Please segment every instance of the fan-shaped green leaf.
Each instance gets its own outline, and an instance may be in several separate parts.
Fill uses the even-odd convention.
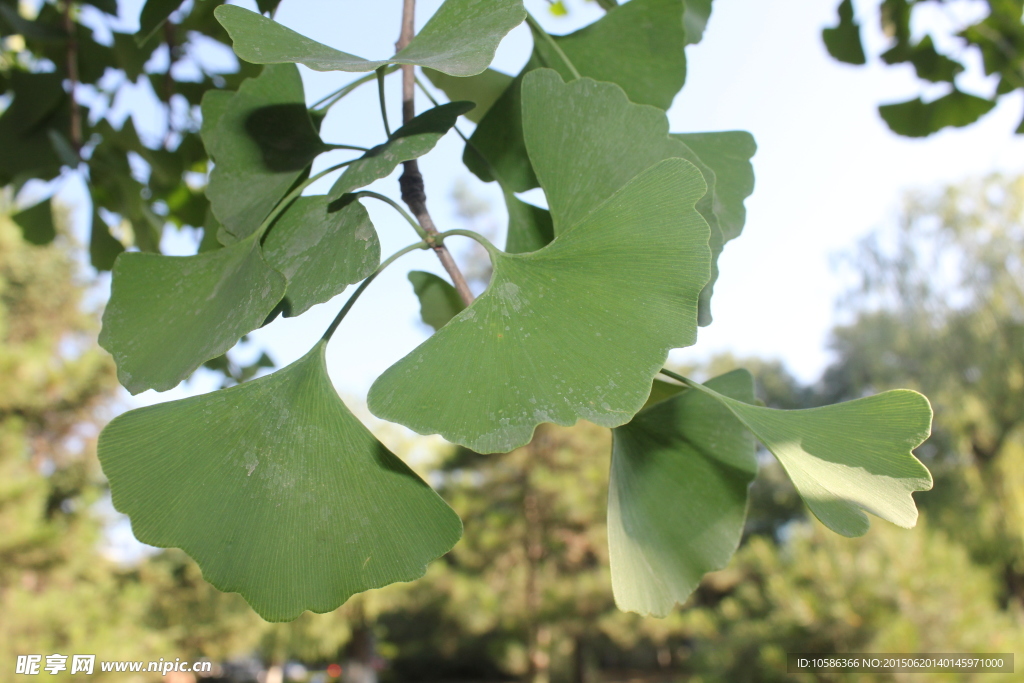
[[[204,97],[203,112],[217,122],[211,130],[204,126],[203,141],[215,163],[207,189],[207,196],[229,242],[244,238],[255,231],[281,198],[289,191],[315,157],[326,149],[313,127],[306,108],[302,83],[297,67],[288,64],[269,66],[258,76],[245,81],[228,103],[221,94],[213,92]]]
[[[235,52],[246,61],[260,64],[301,63],[314,70],[358,72],[371,71],[388,64],[413,64],[456,76],[470,76],[481,73],[490,63],[499,44],[505,35],[526,18],[521,0],[446,0],[410,43],[392,58],[384,60],[367,60],[335,49],[314,41],[254,12],[230,5],[219,6],[214,13],[234,41]]]
[[[866,64],[866,60],[860,36],[860,25],[855,21],[853,6],[851,0],[843,0],[840,4],[838,10],[839,23],[834,27],[822,29],[822,39],[830,55],[839,61],[856,65]]]
[[[750,405],[722,395],[709,388],[693,384],[700,390],[724,403],[749,430],[778,458],[811,511],[828,527],[844,536],[860,536],[868,530],[870,524],[864,510],[904,528],[915,526],[918,513],[911,494],[915,491],[929,490],[932,486],[931,474],[911,452],[930,435],[932,411],[926,398],[917,392],[897,390],[838,404],[812,409],[785,411]]]
[[[712,10],[712,0],[686,0],[685,4],[684,23],[686,34],[686,41],[687,45],[699,43],[702,39],[703,33],[710,18]]]
[[[745,522],[748,487],[756,474],[755,442],[728,409],[706,395],[690,389],[639,412],[629,424],[614,429],[608,504],[608,533],[613,592],[619,609],[664,617],[676,603],[683,603],[707,572],[723,568],[739,544]],[[708,386],[743,403],[753,403],[753,379],[746,370],[738,370],[709,381]]]
[[[894,133],[910,137],[926,137],[946,127],[962,127],[975,122],[995,106],[995,101],[973,95],[955,89],[950,93],[929,102],[918,98],[904,102],[878,106],[879,114]]]
[[[99,459],[110,482],[114,506],[131,518],[134,535],[143,542],[160,547],[180,547],[197,561],[205,578],[221,590],[239,592],[262,617],[270,621],[292,620],[305,610],[321,613],[335,609],[354,593],[421,576],[427,563],[448,551],[461,536],[461,520],[430,487],[374,437],[347,409],[330,383],[324,359],[325,342],[320,342],[305,357],[278,372],[222,391],[131,411],[113,420],[99,436]]]
[[[442,90],[451,101],[467,101],[472,102],[477,106],[465,115],[467,119],[478,124],[481,119],[495,102],[506,90],[515,78],[493,69],[487,69],[476,76],[464,77],[455,77],[430,69],[424,69],[424,73],[434,86]]]
[[[123,244],[110,233],[109,228],[98,212],[94,211],[91,224],[89,249],[91,265],[98,270],[109,271],[113,268],[116,257],[125,251]]]
[[[407,276],[420,302],[420,312],[422,321],[436,331],[441,329],[450,320],[466,307],[454,286],[432,273],[421,271],[411,271]]]
[[[263,253],[267,263],[287,278],[286,295],[289,303],[285,316],[298,316],[314,305],[328,301],[341,292],[350,284],[360,281],[374,271],[380,262],[380,246],[377,234],[365,208],[359,202],[349,202],[339,207],[331,205],[326,196],[299,197],[274,223],[263,244]]]
[[[554,240],[553,224],[550,211],[519,200],[514,194],[505,189],[504,197],[509,217],[505,250],[510,253],[524,253],[538,250]]]
[[[595,23],[567,36],[554,36],[555,41],[583,76],[618,84],[633,102],[667,109],[685,81],[686,66],[684,50],[686,36],[683,24],[683,0],[632,0],[613,9]],[[468,168],[486,182],[499,179],[508,191],[523,192],[537,186],[522,139],[520,86],[522,76],[535,69],[547,66],[559,70],[564,78],[571,79],[571,73],[544,40],[535,37],[535,51],[521,73],[482,118],[466,149],[464,161]]]
[[[114,356],[120,383],[133,394],[149,389],[163,391],[173,388],[205,361],[223,354],[235,344],[241,336],[259,327],[285,294],[285,278],[268,265],[262,256],[257,238],[253,236],[226,248],[186,257],[178,257],[132,252],[120,255],[114,263],[111,296],[104,312],[99,344]]]
[[[684,143],[697,154],[701,161],[714,171],[715,179],[713,190],[713,210],[719,221],[725,243],[741,235],[746,218],[745,199],[753,193],[755,177],[751,160],[757,149],[753,136],[745,131],[726,131],[721,132],[675,134],[671,135]]]
[[[406,425],[419,433],[436,433],[480,452],[505,452],[529,442],[535,426],[543,421],[569,425],[582,418],[607,427],[626,423],[645,404],[653,377],[670,349],[695,342],[697,296],[709,277],[708,226],[692,207],[707,190],[698,170],[684,159],[668,159],[648,169],[564,231],[546,248],[527,254],[511,255],[495,250],[491,255],[495,270],[488,290],[432,337],[385,372],[371,387],[367,403],[377,416]],[[564,159],[565,173],[576,174],[580,168],[574,160]],[[439,395],[447,399],[442,409],[436,404]]]
[[[393,133],[390,140],[371,149],[350,165],[334,184],[329,194],[332,199],[336,199],[347,193],[390,175],[400,163],[417,158],[429,152],[437,143],[455,124],[459,116],[471,110],[474,105],[470,102],[452,102],[431,109],[419,115]]]

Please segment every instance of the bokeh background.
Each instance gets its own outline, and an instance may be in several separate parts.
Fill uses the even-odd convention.
[[[421,580],[359,595],[330,615],[306,614],[291,624],[265,624],[237,595],[218,593],[180,551],[150,549],[133,540],[129,523],[114,511],[95,454],[96,434],[111,417],[130,408],[216,389],[225,375],[205,369],[173,391],[130,397],[117,385],[110,358],[96,346],[99,314],[109,292],[109,276],[92,270],[84,249],[88,194],[72,172],[49,184],[33,183],[0,196],[0,681],[12,680],[17,654],[93,653],[106,660],[210,659],[215,678],[238,681],[500,681],[563,682],[846,680],[785,674],[786,652],[1024,652],[1024,140],[1015,134],[1024,104],[1019,91],[974,124],[915,139],[894,135],[878,115],[878,104],[941,93],[941,85],[921,85],[910,66],[887,67],[876,58],[887,44],[876,0],[853,3],[863,22],[868,66],[848,67],[826,54],[820,30],[837,22],[832,0],[717,0],[703,42],[689,49],[688,82],[669,113],[674,132],[748,129],[759,144],[745,233],[723,252],[710,327],[702,329],[696,346],[672,354],[672,363],[699,379],[742,366],[754,371],[761,400],[776,408],[806,408],[901,386],[929,395],[936,412],[934,435],[918,452],[936,477],[935,490],[916,495],[923,519],[911,532],[876,521],[865,538],[850,540],[825,531],[809,517],[779,466],[764,456],[742,546],[727,569],[708,575],[689,602],[661,621],[618,612],[611,598],[604,516],[610,441],[608,431],[583,423],[571,428],[544,426],[530,445],[509,454],[481,456],[373,419],[361,404],[373,378],[428,336],[405,273],[412,268],[442,273],[430,254],[414,254],[379,278],[350,314],[328,351],[331,377],[350,405],[386,444],[434,484],[466,522],[466,537]],[[390,55],[401,9],[397,0],[284,0],[275,18],[308,36],[363,56]],[[462,143],[452,134],[421,162],[435,219],[442,227],[471,227],[499,240],[504,230],[501,197],[461,167]],[[254,332],[231,356],[242,367],[265,357],[278,367],[303,355],[340,306],[335,301]],[[322,127],[325,140],[356,143],[381,137],[375,92],[368,87],[336,106]],[[169,116],[145,81],[120,83],[109,116],[133,121],[143,136],[162,136]],[[986,2],[934,2],[912,28],[956,49],[956,28],[985,10]],[[56,190],[58,239],[49,246],[28,245],[9,215]],[[568,33],[602,15],[593,2],[528,0],[526,4],[552,33]],[[409,228],[385,208],[369,206],[385,254],[409,242]],[[530,35],[520,27],[503,43],[493,66],[515,74],[528,57]],[[970,68],[957,80],[962,89],[986,95],[995,88],[976,54],[963,54]],[[201,230],[165,230],[162,246],[167,253],[195,253]],[[452,240],[457,254],[482,289],[488,269],[485,254]],[[310,103],[337,87],[337,76],[302,71]],[[211,40],[193,58],[231,68],[234,56]],[[119,20],[124,31],[136,28],[141,2],[123,2]],[[371,188],[397,197],[394,176]],[[441,3],[420,0],[419,24]],[[146,69],[166,69],[167,56],[157,51]],[[391,90],[391,120],[400,119],[398,89]],[[958,680],[956,676],[915,674],[914,680]],[[109,680],[155,680],[119,672]],[[30,17],[39,3],[26,2],[19,9]],[[894,680],[861,673],[856,680]]]

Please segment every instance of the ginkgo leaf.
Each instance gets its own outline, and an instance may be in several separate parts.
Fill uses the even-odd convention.
[[[267,66],[258,77],[247,79],[228,103],[221,95],[211,92],[204,98],[203,111],[218,120],[212,130],[204,128],[204,143],[215,163],[206,192],[215,215],[223,227],[222,233],[229,242],[242,239],[256,231],[273,208],[293,186],[316,156],[327,149],[316,132],[306,109],[303,85],[296,66],[288,64]]]
[[[35,245],[45,245],[51,243],[56,235],[51,199],[49,198],[14,214],[10,217],[21,229],[24,240]]]
[[[932,475],[911,452],[930,436],[932,413],[928,400],[919,393],[908,390],[895,390],[843,403],[810,409],[785,411],[750,405],[725,396],[699,384],[691,385],[722,402],[779,460],[808,507],[829,528],[845,536],[862,536],[869,528],[868,512],[904,528],[914,527],[919,516],[911,493],[932,489]]]
[[[432,150],[437,143],[455,124],[459,116],[471,110],[474,105],[470,102],[452,102],[431,109],[419,115],[393,133],[390,140],[369,150],[359,159],[350,164],[331,189],[329,195],[333,199],[340,198],[344,194],[365,186],[392,173],[400,163],[420,157]]]
[[[551,242],[554,238],[553,224],[550,211],[522,201],[506,189],[504,196],[508,213],[508,224],[505,250],[509,253],[524,253],[538,250]]]
[[[98,271],[110,271],[113,267],[117,256],[125,251],[123,244],[111,234],[108,226],[96,210],[94,209],[90,231],[90,242],[89,246],[90,262]]]
[[[527,254],[491,253],[494,271],[489,289],[433,336],[381,375],[369,390],[368,404],[373,414],[423,433],[436,433],[481,453],[509,451],[528,442],[537,424],[547,421],[567,426],[582,418],[603,426],[623,425],[642,407],[650,391],[652,378],[671,349],[695,342],[697,298],[709,275],[708,226],[692,207],[707,190],[697,168],[683,159],[669,159],[649,168],[567,228],[546,248]],[[564,159],[564,173],[579,174],[575,159]]]
[[[631,101],[667,109],[684,82],[686,71],[685,53],[686,34],[683,25],[683,0],[632,0],[613,9],[596,22],[572,34],[553,38],[583,76],[620,85]],[[557,69],[567,81],[573,76],[561,59],[541,37],[534,36],[535,50],[523,70],[491,107],[474,132],[464,154],[464,164],[485,182],[500,180],[508,191],[523,192],[537,186],[522,139],[520,86],[524,75],[544,66]]]
[[[365,72],[390,64],[411,64],[430,68],[454,76],[470,76],[478,74],[488,67],[499,44],[505,35],[526,18],[522,0],[446,0],[408,45],[393,57],[385,60],[367,60],[321,44],[258,14],[232,5],[224,5],[215,9],[215,15],[234,41],[234,49],[237,55],[248,62],[260,64],[299,63],[318,71]]]
[[[436,331],[440,329],[456,315],[464,309],[465,305],[457,291],[452,285],[435,274],[422,271],[412,271],[408,274],[408,278],[413,287],[414,291],[420,302],[420,312],[422,321]]]
[[[704,573],[723,568],[738,546],[745,523],[748,489],[757,472],[754,440],[727,408],[699,391],[685,390],[638,413],[629,424],[613,429],[613,448],[608,500],[608,537],[613,593],[619,609],[664,617],[676,603],[683,603],[699,583]],[[738,370],[708,381],[708,386],[743,403],[753,403],[753,379],[748,371]]]
[[[508,88],[514,77],[489,68],[475,76],[465,77],[455,77],[430,69],[424,69],[424,73],[434,86],[443,91],[451,101],[471,101],[477,106],[471,111],[466,113],[466,118],[477,124],[494,103]]]
[[[366,210],[359,202],[348,202],[339,207],[333,206],[326,196],[299,197],[274,223],[263,244],[263,253],[267,263],[287,278],[286,296],[289,303],[285,316],[298,316],[314,305],[329,301],[348,286],[363,279],[373,272],[380,263],[380,246],[377,234]]]
[[[340,400],[328,377],[324,355],[326,342],[320,342],[301,360],[270,375],[217,392],[130,411],[114,419],[99,435],[98,456],[110,483],[114,508],[130,516],[135,537],[153,546],[181,548],[198,562],[205,579],[221,590],[239,592],[265,620],[293,620],[305,610],[321,613],[333,610],[355,593],[422,576],[427,563],[447,552],[461,536],[461,520],[431,488],[362,425]]]
[[[185,257],[129,252],[118,257],[113,267],[111,297],[104,312],[99,344],[115,358],[119,382],[133,394],[149,389],[168,390],[190,375],[201,364],[226,352],[245,334],[259,327],[285,294],[285,278],[266,264],[255,235],[229,247]]]
[[[757,149],[753,136],[744,130],[701,133],[671,134],[697,154],[701,161],[713,170],[715,175],[715,184],[713,188],[713,209],[718,219],[726,243],[740,235],[746,220],[746,209],[743,201],[753,193],[755,178],[751,160]]]

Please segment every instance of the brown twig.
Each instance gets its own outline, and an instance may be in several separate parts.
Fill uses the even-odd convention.
[[[66,66],[70,83],[70,107],[71,111],[70,132],[71,143],[76,153],[81,152],[82,142],[82,133],[81,114],[76,96],[76,92],[79,79],[78,66],[78,42],[74,23],[72,19],[72,0],[66,0],[64,8],[63,21],[65,30],[68,35],[68,40],[66,54]]]
[[[167,124],[163,144],[165,148],[169,147],[173,135],[176,131],[173,124],[173,112],[171,100],[175,92],[175,82],[172,74],[172,70],[181,51],[176,44],[176,38],[175,25],[169,19],[164,23],[163,30],[165,42],[168,48],[168,66],[163,81],[163,85],[167,119]]]
[[[439,234],[427,209],[424,182],[416,160],[404,162],[404,171],[399,180],[402,198],[421,226],[430,238]],[[463,302],[468,306],[474,298],[463,275],[448,249],[442,244],[431,244],[432,248],[450,277]],[[415,117],[415,74],[413,65],[402,65],[402,101],[403,123],[407,123]],[[401,31],[395,50],[400,51],[409,44],[415,34],[415,0],[404,0]]]

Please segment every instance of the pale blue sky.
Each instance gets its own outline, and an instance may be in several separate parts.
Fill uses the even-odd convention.
[[[819,38],[821,28],[834,22],[836,0],[717,0],[703,43],[689,49],[688,82],[669,112],[673,132],[743,129],[753,133],[760,148],[754,159],[757,189],[747,202],[748,219],[744,234],[726,247],[713,303],[714,324],[701,330],[697,346],[672,353],[675,360],[699,360],[721,351],[782,359],[802,380],[814,380],[828,362],[827,333],[835,321],[834,302],[844,285],[832,268],[830,255],[852,247],[859,236],[892,222],[904,189],[932,187],[994,170],[1024,171],[1024,140],[1012,135],[1024,108],[1019,94],[1008,99],[980,123],[963,130],[949,130],[922,141],[893,136],[877,115],[876,104],[918,95],[919,85],[909,67],[883,68],[874,62],[882,41],[874,26],[878,0],[855,3],[861,15],[871,17],[868,69],[843,66],[827,56]],[[376,376],[427,337],[406,274],[412,268],[442,272],[432,253],[413,253],[376,280],[337,332],[327,354],[332,378],[341,393],[361,398]],[[313,38],[363,57],[391,55],[399,24],[399,0],[284,0],[276,20]],[[500,229],[503,206],[495,188],[479,182],[461,164],[462,142],[451,134],[422,163],[434,219],[444,229],[458,226],[450,193],[458,181],[491,202]],[[296,319],[281,320],[251,335],[281,366],[306,353],[340,307],[347,294]],[[369,145],[383,140],[374,87],[362,89],[335,107],[322,128],[325,140]],[[413,232],[390,208],[369,201],[384,256],[415,240]],[[569,0],[574,13],[564,20],[549,16],[545,0],[526,0],[527,7],[554,33],[568,32],[602,14],[593,4]],[[514,74],[524,62],[531,45],[527,29],[519,27],[503,42],[493,66]],[[352,76],[302,70],[311,103]],[[199,379],[165,394],[146,393],[133,401],[150,403],[208,390],[212,383]],[[398,79],[388,80],[392,122],[399,121]],[[371,188],[397,198],[397,173]],[[440,4],[440,0],[419,0],[419,24]],[[986,93],[992,85],[982,81],[966,85]]]

